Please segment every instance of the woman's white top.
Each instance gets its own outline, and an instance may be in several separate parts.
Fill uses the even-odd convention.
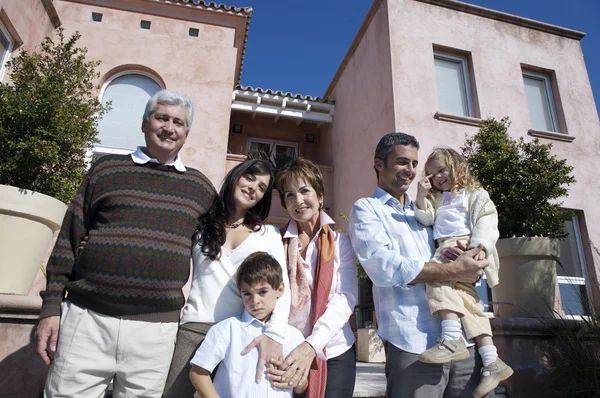
[[[355,308],[357,292],[357,279],[356,258],[349,239],[345,234],[333,231],[335,239],[333,280],[325,312],[316,322],[310,335],[306,336],[305,330],[306,341],[314,348],[319,358],[326,359],[337,357],[351,348],[355,341],[354,336],[348,321]],[[305,275],[312,291],[318,254],[317,240],[322,228],[320,228],[309,243],[303,261]],[[298,236],[298,225],[292,219],[283,238],[292,238]],[[320,226],[327,224],[334,224],[334,222],[325,212],[321,211],[320,216]],[[326,348],[326,356],[322,352]]]
[[[283,343],[285,328],[288,322],[291,302],[288,275],[283,246],[281,236],[277,228],[271,225],[264,225],[259,231],[253,232],[237,247],[233,250],[222,248],[220,257],[214,261],[204,255],[199,244],[194,245],[192,256],[193,266],[193,277],[189,297],[181,319],[181,323],[195,322],[210,323],[216,323],[233,316],[239,316],[243,313],[244,308],[236,282],[237,272],[239,266],[248,255],[258,251],[264,251],[272,255],[282,266],[282,270],[285,289],[283,295],[278,300],[272,315],[266,326],[265,334],[279,343]]]
[[[458,193],[448,192],[443,192],[443,201],[441,206],[436,209],[435,222],[433,229],[433,237],[435,240],[445,238],[460,236],[471,236],[471,231],[469,217],[468,204],[466,198],[466,193],[465,189],[461,189]]]

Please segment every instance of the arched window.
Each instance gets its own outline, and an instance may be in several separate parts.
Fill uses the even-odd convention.
[[[98,157],[108,153],[128,153],[134,151],[138,145],[145,145],[144,136],[141,130],[141,126],[144,109],[149,98],[162,88],[154,79],[139,73],[127,73],[116,77],[108,82],[104,89],[101,101],[105,103],[111,100],[113,108],[105,114],[98,124],[99,133],[98,137],[100,141],[93,150]]]

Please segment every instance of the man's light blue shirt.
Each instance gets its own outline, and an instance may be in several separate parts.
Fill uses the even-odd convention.
[[[409,285],[421,272],[425,263],[430,261],[434,253],[435,246],[431,228],[419,224],[414,216],[414,202],[406,193],[404,209],[399,201],[378,186],[372,197],[359,199],[354,205],[349,218],[348,231],[353,248],[361,264],[373,283],[373,294],[378,324],[378,333],[381,338],[408,352],[419,354],[433,345],[441,333],[441,324],[440,319],[431,315],[425,293],[425,284]]]

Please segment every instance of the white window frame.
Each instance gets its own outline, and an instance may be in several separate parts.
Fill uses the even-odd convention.
[[[251,147],[252,143],[270,144],[269,155],[268,153],[270,159],[276,167],[280,167],[284,165],[277,165],[275,162],[275,156],[274,145],[280,145],[284,146],[293,147],[295,151],[295,156],[298,157],[298,144],[293,142],[282,141],[265,139],[259,138],[247,138],[247,146],[246,153],[249,154]]]
[[[8,46],[6,52],[1,55],[0,74],[0,81],[2,81],[6,72],[6,64],[10,58],[14,47],[14,42],[12,36],[8,32],[4,25],[0,21],[0,31],[2,35],[6,38],[8,42]]]
[[[576,214],[572,218],[575,242],[577,247],[576,247],[580,261],[580,265],[582,269],[582,273],[583,277],[557,276],[557,281],[559,285],[559,289],[558,294],[560,294],[560,284],[571,285],[581,285],[585,286],[585,292],[591,303],[592,295],[590,284],[585,282],[589,280],[587,269],[587,265],[584,253],[581,235],[579,227],[579,223]],[[565,314],[568,319],[580,319],[582,315],[575,315]],[[561,304],[562,302],[562,296],[561,298]]]
[[[552,128],[551,132],[560,132],[560,128],[559,126],[552,87],[550,77],[545,74],[539,73],[523,70],[522,73],[523,77],[544,82],[546,96],[547,102],[548,100],[551,116]],[[531,110],[529,107],[529,102],[526,97],[528,105],[528,111],[531,112]],[[531,114],[530,116],[530,122],[531,120]]]
[[[466,95],[467,107],[468,115],[458,115],[463,116],[474,117],[474,110],[472,94],[470,83],[470,77],[468,61],[466,57],[454,55],[442,52],[434,51],[434,73],[435,71],[435,59],[438,59],[451,62],[460,63],[463,75],[465,93]],[[439,92],[438,94],[438,108],[439,106]],[[436,77],[436,90],[437,88],[437,75]],[[441,112],[445,112],[444,111],[440,109]]]

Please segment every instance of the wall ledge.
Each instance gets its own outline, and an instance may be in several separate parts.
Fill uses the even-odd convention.
[[[436,112],[433,117],[441,121],[446,121],[451,122],[468,125],[478,127],[482,121],[480,118],[473,117],[448,114],[440,112]]]
[[[490,318],[490,322],[494,336],[544,336],[551,337],[555,335],[555,330],[567,328],[572,330],[575,333],[579,332],[585,325],[584,321],[573,319],[532,318],[516,317],[496,317]]]
[[[564,133],[547,131],[543,130],[529,129],[528,134],[535,137],[551,139],[559,141],[568,142],[572,142],[576,137]]]
[[[0,294],[0,318],[9,319],[38,319],[41,309],[42,301],[41,297],[37,296],[14,295],[4,294]]]

